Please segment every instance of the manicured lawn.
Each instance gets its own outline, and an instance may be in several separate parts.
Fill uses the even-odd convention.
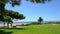
[[[55,25],[49,24],[46,24],[42,25],[36,25],[24,26],[20,26],[19,28],[7,29],[0,29],[3,30],[6,32],[12,32],[12,34],[60,34],[60,24]]]

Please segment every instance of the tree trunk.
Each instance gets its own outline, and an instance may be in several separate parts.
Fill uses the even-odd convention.
[[[9,23],[7,23],[7,28],[9,28]]]
[[[11,24],[11,29],[12,27],[12,22]]]
[[[4,23],[4,29],[5,27],[5,21]]]

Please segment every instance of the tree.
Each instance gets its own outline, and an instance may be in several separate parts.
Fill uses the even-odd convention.
[[[16,5],[20,5],[21,4],[21,0],[0,0],[0,10],[4,10],[5,8],[5,4],[9,2],[13,7]],[[25,0],[28,1],[35,3],[45,3],[47,1],[51,1],[49,0]]]
[[[6,3],[8,3],[9,2],[12,6],[13,7],[16,5],[20,5],[21,4],[21,0],[0,0],[0,10],[3,16],[4,14],[5,16],[5,7]],[[35,3],[45,3],[47,1],[51,1],[49,0],[25,0],[28,1]],[[2,15],[1,17],[3,17]]]
[[[21,4],[21,0],[0,0],[0,10],[3,16],[4,14],[5,16],[5,7],[6,3],[8,3],[9,2],[12,6],[13,7],[16,5],[20,5]],[[45,3],[47,1],[51,1],[49,0],[25,0],[28,1],[35,3]]]
[[[13,21],[11,20],[16,19],[21,19],[19,20],[24,19],[25,19],[25,16],[22,14],[18,14],[20,13],[12,11],[8,10],[10,11],[6,10],[5,9],[5,14],[3,16],[1,12],[0,15],[1,13],[0,18],[1,16],[0,21],[4,21],[4,28],[5,26],[5,22],[9,22],[7,24],[8,29],[9,28],[9,24],[11,24],[11,28],[12,26]]]
[[[21,19],[19,20],[25,19],[25,16],[22,14],[17,13],[19,12],[15,12],[10,10],[8,11],[7,9],[5,15],[10,16],[12,20],[13,19]],[[12,21],[10,20],[11,28],[12,26]]]
[[[12,20],[10,16],[4,16],[4,25],[6,21],[7,23],[7,28],[9,28],[9,23],[11,22],[12,24]]]
[[[1,16],[0,21],[4,21],[4,16],[7,17],[9,18],[6,20],[10,19],[11,16],[12,19],[16,18],[14,19],[25,19],[24,15],[22,14],[16,13],[18,12],[8,11],[10,12],[6,11],[5,7],[6,3],[8,3],[9,2],[12,6],[13,7],[16,5],[20,5],[21,4],[21,0],[0,0],[0,14],[1,12],[0,16],[0,18]],[[35,3],[44,3],[49,0],[25,0],[28,1]],[[9,22],[9,21],[8,20],[8,22]],[[9,17],[8,17],[8,16],[9,16]]]
[[[20,5],[21,4],[21,0],[0,0],[0,10],[3,16],[4,14],[5,16],[5,7],[6,3],[8,3],[9,2],[12,6],[13,7],[16,5]],[[47,1],[51,1],[49,0],[25,0],[28,1],[35,3],[45,3]]]
[[[40,16],[38,20],[38,21],[40,25],[43,20],[42,17],[41,18]]]
[[[25,19],[25,16],[24,15],[14,11],[10,10],[8,11],[7,9],[5,15],[9,16],[13,19],[19,19],[22,20],[20,19]]]
[[[1,10],[0,13],[0,21],[3,21],[4,23],[4,28],[5,26],[5,22],[8,22],[7,25],[8,28],[10,23],[11,25],[12,28],[12,23],[13,21],[11,20],[16,19],[21,19],[19,20],[24,19],[25,19],[25,16],[24,15],[17,12],[11,11],[12,10],[7,11],[9,10],[4,10],[4,14],[3,15]]]

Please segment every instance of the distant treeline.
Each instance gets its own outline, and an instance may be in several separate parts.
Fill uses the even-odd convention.
[[[47,24],[60,24],[60,22],[46,22],[48,23],[44,23]]]
[[[41,24],[60,24],[60,22],[47,22],[43,23],[43,21]],[[40,24],[38,22],[31,22],[31,24]]]

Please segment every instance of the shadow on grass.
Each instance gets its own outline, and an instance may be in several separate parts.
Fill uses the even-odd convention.
[[[26,28],[0,28],[0,29],[4,29],[13,30],[26,30]]]
[[[0,30],[0,34],[12,34],[14,32],[5,32],[4,30]]]

